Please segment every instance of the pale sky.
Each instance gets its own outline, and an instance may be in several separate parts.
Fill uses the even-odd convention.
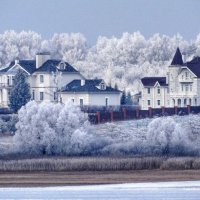
[[[110,37],[114,35],[118,37],[124,32],[133,33],[131,32],[139,31],[147,38],[151,36],[155,33],[165,34],[171,36],[179,32],[186,40],[194,39],[199,32],[200,34],[200,0],[0,0],[0,34],[7,30],[14,30],[18,32],[24,30],[32,30],[41,34],[43,39],[49,39],[54,33],[69,32],[80,32],[84,34],[90,44],[94,44],[99,35]]]

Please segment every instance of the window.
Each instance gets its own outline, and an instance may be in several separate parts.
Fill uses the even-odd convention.
[[[35,100],[35,90],[32,90],[32,100]]]
[[[105,90],[105,84],[103,82],[100,86],[101,91],[102,90]]]
[[[195,97],[195,106],[197,106],[197,99]]]
[[[65,64],[64,63],[60,63],[60,69],[63,70],[65,69]]]
[[[184,87],[185,86],[181,85],[182,91],[184,91]]]
[[[181,99],[178,99],[178,107],[181,107]]]
[[[192,84],[190,84],[190,91],[192,91]]]
[[[7,84],[9,87],[10,83],[10,79],[8,75],[7,77]]]
[[[12,86],[14,83],[14,76],[12,76]]]
[[[185,90],[188,91],[188,85],[185,85]]]
[[[190,107],[192,104],[192,99],[190,97],[189,102]]]
[[[151,101],[149,99],[147,102],[148,106],[150,106],[151,105]]]
[[[147,93],[150,94],[150,88],[147,88]]]
[[[106,96],[105,101],[105,105],[107,108],[108,104],[108,98]]]
[[[184,99],[184,107],[188,106],[187,105],[187,99]]]
[[[80,106],[83,106],[83,99],[80,99]]]
[[[74,104],[75,100],[73,97],[71,100]]]
[[[40,75],[40,83],[43,83],[44,81],[44,75]]]
[[[188,72],[185,72],[185,76],[187,80],[188,77]]]
[[[157,93],[160,94],[160,88],[157,88]]]
[[[184,79],[184,75],[182,73],[182,79]]]
[[[44,92],[40,92],[40,99],[41,101],[44,100]]]
[[[57,92],[54,92],[54,101],[58,100],[57,99]]]
[[[157,100],[157,105],[160,106],[160,100]]]

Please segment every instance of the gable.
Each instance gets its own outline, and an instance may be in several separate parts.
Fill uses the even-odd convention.
[[[197,77],[190,69],[185,66],[186,67],[182,67],[180,72],[178,76],[180,79],[191,79],[195,77]]]
[[[14,74],[16,74],[18,70],[23,70],[25,72],[29,75],[31,74],[23,68],[20,64],[15,64],[14,66],[9,69],[8,69],[7,73]]]

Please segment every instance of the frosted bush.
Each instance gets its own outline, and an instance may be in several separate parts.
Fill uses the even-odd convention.
[[[78,152],[84,148],[85,142],[89,136],[90,125],[87,119],[87,114],[81,112],[80,108],[76,106],[69,102],[64,105],[47,102],[43,102],[40,104],[35,103],[37,102],[32,101],[27,104],[21,108],[18,114],[19,118],[19,121],[16,125],[17,130],[15,134],[15,141],[16,147],[19,152],[26,154],[42,155],[44,154],[55,155],[71,155]]]

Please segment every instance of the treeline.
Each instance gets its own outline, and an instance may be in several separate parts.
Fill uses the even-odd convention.
[[[7,31],[0,35],[0,66],[4,67],[17,57],[21,59],[33,59],[38,51],[50,51],[52,58],[58,59],[62,59],[73,65],[79,70],[88,78],[104,78],[107,83],[111,83],[113,87],[117,84],[120,90],[124,90],[137,92],[139,89],[139,79],[144,76],[159,75],[165,75],[168,64],[169,65],[178,45],[185,55],[185,59],[190,59],[194,56],[199,55],[200,51],[200,33],[194,40],[188,41],[186,40],[179,34],[170,37],[166,35],[155,34],[149,38],[145,38],[140,32],[128,33],[123,33],[120,38],[115,37],[109,38],[100,36],[97,41],[93,46],[89,45],[83,34],[79,33],[67,33],[55,34],[48,40],[44,40],[39,33],[31,31],[26,32],[24,31],[18,33],[14,31]]]

